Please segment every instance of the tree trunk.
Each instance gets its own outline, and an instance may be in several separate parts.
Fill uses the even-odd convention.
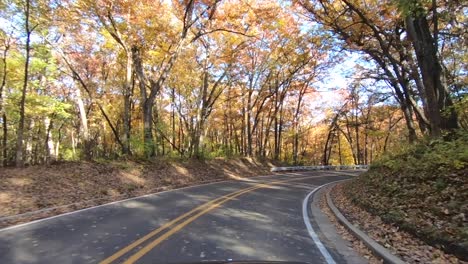
[[[57,142],[55,144],[55,151],[56,159],[58,160],[60,157],[60,145],[62,137],[61,131],[63,124],[62,125],[58,130],[57,132],[58,134]]]
[[[133,63],[131,55],[128,51],[127,53],[126,76],[126,81],[124,89],[124,102],[123,125],[123,130],[124,128],[122,139],[122,150],[123,154],[131,154],[130,144],[131,130],[131,99],[133,87]]]
[[[83,154],[85,158],[85,159],[90,160],[92,155],[91,154],[91,147],[89,131],[88,126],[88,122],[86,110],[84,106],[84,103],[81,95],[81,91],[78,87],[75,91],[76,93],[76,102],[78,106],[80,116],[81,126],[81,134],[83,142]]]
[[[423,80],[424,87],[428,106],[428,117],[430,121],[430,129],[431,136],[436,137],[440,136],[443,131],[452,130],[458,128],[458,124],[456,112],[453,108],[453,104],[443,80],[443,74],[441,65],[437,56],[437,50],[435,41],[431,35],[429,25],[427,20],[423,14],[417,14],[414,18],[409,14],[406,18],[406,26],[408,33],[410,39],[416,52],[416,56]]]
[[[4,111],[2,115],[3,123],[3,133],[2,144],[3,150],[2,148],[3,163],[2,161],[3,166],[7,166],[8,164],[8,148],[7,144],[8,140],[7,139],[8,135],[7,118],[6,114]]]
[[[176,150],[177,149],[180,149],[180,144],[181,142],[179,140],[179,147],[177,148],[176,145],[176,136],[175,111],[175,89],[173,86],[171,93],[171,116],[172,134],[172,151]]]
[[[246,153],[248,157],[252,156],[253,152],[253,146],[252,134],[253,132],[251,126],[251,111],[250,106],[251,100],[249,95],[248,102],[248,109],[246,115],[246,123],[247,141],[247,149]]]
[[[342,156],[341,140],[341,137],[339,133],[337,138],[338,142],[338,148],[339,160],[339,164],[342,165],[343,165]]]
[[[10,47],[9,39],[8,39],[6,40],[5,41],[5,48],[2,55],[2,61],[3,65],[2,70],[2,80],[0,86],[0,112],[2,115],[3,134],[2,139],[2,164],[3,166],[7,166],[8,160],[7,153],[8,155],[7,146],[7,122],[6,111],[4,105],[4,99],[3,92],[6,85],[7,75],[7,57],[8,51]]]
[[[46,155],[45,156],[45,164],[49,164],[51,160],[55,160],[56,159],[55,154],[54,142],[53,142],[51,134],[51,131],[53,127],[53,122],[48,116],[44,118],[44,126],[46,131],[46,135],[44,143]]]
[[[242,113],[241,128],[240,141],[242,148],[241,147],[241,152],[243,155],[247,155],[248,151],[246,151],[247,147],[247,141],[246,136],[249,132],[247,129],[247,122],[248,124],[247,115],[248,107],[246,101],[245,95],[243,92],[242,97]]]
[[[359,129],[360,125],[358,122],[358,118],[356,114],[355,119],[354,127],[355,131],[356,139],[355,138],[356,144],[356,151],[357,161],[357,165],[361,165],[362,163],[362,151],[360,142],[360,138]]]
[[[324,165],[329,165],[329,161],[331,153],[332,144],[333,136],[335,132],[334,127],[331,126],[329,131],[327,137],[324,148],[323,152],[322,163]]]
[[[40,134],[40,127],[38,132],[33,132],[35,127],[35,119],[31,119],[27,127],[26,128],[27,133],[25,143],[25,151],[23,154],[23,159],[24,163],[33,165],[37,163],[35,161],[37,157],[37,156],[32,154],[36,154],[38,152],[33,152],[33,143],[35,143],[35,140],[36,136],[34,135]]]
[[[278,139],[277,144],[278,142],[277,148],[275,153],[276,159],[280,159],[281,158],[282,148],[282,140],[283,124],[284,120],[283,111],[283,101],[284,97],[281,98],[281,103],[279,113],[279,118],[278,135]]]
[[[297,103],[296,108],[293,119],[294,138],[293,145],[293,160],[294,164],[298,165],[298,161],[299,141],[299,116],[301,111],[300,111],[303,98],[309,84],[309,82],[306,82],[303,87],[299,90],[298,102]]]
[[[16,155],[16,167],[24,167],[23,144],[24,131],[25,115],[25,104],[26,96],[28,85],[29,73],[30,51],[31,50],[30,45],[31,32],[29,20],[30,18],[30,0],[26,0],[25,13],[25,21],[26,41],[25,52],[26,50],[24,70],[23,86],[21,92],[20,107],[19,112],[20,116],[18,126],[17,136]]]
[[[155,155],[155,147],[152,130],[153,128],[153,104],[150,100],[146,100],[143,105],[143,109],[144,141],[144,145],[145,155],[147,158],[156,156]]]

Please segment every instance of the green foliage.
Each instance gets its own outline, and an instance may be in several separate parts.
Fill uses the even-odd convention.
[[[230,154],[228,149],[221,147],[222,148],[218,148],[213,151],[206,154],[206,152],[204,156],[208,156],[209,158],[224,157],[228,157]]]
[[[431,1],[429,0],[397,0],[397,5],[399,10],[402,14],[405,17],[409,15],[418,17],[421,16],[426,16],[427,12],[424,7],[425,6],[431,3]]]
[[[455,102],[454,105],[455,110],[457,113],[459,120],[459,121],[461,128],[468,131],[468,95],[466,95],[460,100]]]
[[[434,140],[426,140],[421,143],[410,145],[401,149],[400,152],[394,153],[388,153],[385,155],[378,161],[372,165],[374,168],[385,167],[396,171],[405,170],[417,171],[431,169],[439,170],[462,169],[466,167],[468,163],[468,148],[466,147],[468,144],[468,132],[464,131],[459,131],[453,140],[436,139]]]
[[[346,193],[353,201],[369,211],[382,217],[385,221],[394,224],[431,244],[450,250],[452,254],[463,254],[463,245],[468,244],[468,235],[463,231],[466,227],[464,216],[466,212],[463,206],[468,198],[466,191],[468,166],[468,131],[458,131],[457,133],[438,139],[427,139],[416,144],[404,147],[400,151],[385,155],[377,162],[373,164],[368,172],[360,176],[346,188]],[[438,224],[439,228],[434,228],[434,223]]]
[[[130,144],[134,155],[138,157],[140,157],[144,156],[144,154],[145,146],[142,138],[134,137],[133,136],[130,140]]]
[[[63,149],[61,156],[62,159],[66,161],[76,161],[80,160],[81,152],[81,150],[80,149],[76,149],[74,152],[73,149],[69,148],[68,148],[64,150]]]

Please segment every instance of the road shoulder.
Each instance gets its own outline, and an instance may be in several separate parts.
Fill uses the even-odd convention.
[[[324,193],[325,188],[318,190],[312,198],[312,202],[310,204],[310,208],[312,213],[311,217],[314,221],[318,227],[318,234],[321,240],[330,251],[330,252],[338,263],[358,264],[363,263],[369,262],[353,249],[351,243],[343,239],[341,235],[337,231],[334,224],[330,221],[328,217],[321,211],[319,203],[320,202],[320,198]]]

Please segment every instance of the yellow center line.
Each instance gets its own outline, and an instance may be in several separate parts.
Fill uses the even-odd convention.
[[[175,229],[181,225],[183,226],[179,228],[176,231],[172,232],[172,230],[166,233],[160,237],[165,237],[161,241],[168,237],[182,228],[194,220],[207,212],[232,199],[242,194],[258,189],[271,186],[271,184],[275,184],[279,183],[292,181],[299,180],[307,178],[314,178],[314,176],[308,176],[309,177],[302,177],[291,179],[273,182],[269,184],[265,184],[261,183],[254,186],[242,189],[225,195],[210,201],[193,209],[166,223],[157,229],[154,230],[123,248],[107,258],[100,262],[100,264],[109,264],[118,259],[132,250],[141,244],[145,242],[160,233],[164,230],[172,226],[185,218],[198,211],[203,210],[203,213],[197,213],[195,219],[193,216],[180,224],[174,227]],[[159,242],[149,249],[150,250],[155,246],[161,242]],[[161,239],[156,239],[152,244]],[[211,209],[207,210],[202,208],[207,208],[207,207]],[[124,263],[128,263],[129,259]],[[316,177],[323,177],[321,176],[315,176]],[[188,222],[186,221],[191,220]]]
[[[190,217],[181,223],[171,229],[144,247],[122,263],[127,264],[132,264],[142,257],[163,241],[171,236],[175,233],[201,216],[225,203],[243,194],[262,188],[270,187],[271,185],[286,182],[308,178],[312,177],[302,177],[300,178],[292,179],[280,181],[273,182],[269,184],[258,184],[253,187],[248,188],[244,189],[222,199],[215,199],[219,201],[212,203],[208,207],[196,214]]]
[[[115,253],[104,260],[99,263],[101,264],[108,264],[113,262],[147,240],[173,225],[179,221],[187,217],[195,212],[200,210],[210,205],[237,193],[247,189],[242,189],[237,191],[220,197],[195,208],[184,214],[183,214],[149,233],[130,244],[124,248]],[[248,189],[253,188],[256,186],[247,188]]]
[[[256,188],[251,188],[244,191],[228,197],[223,200],[213,204],[207,208],[196,214],[187,219],[159,237],[155,240],[149,244],[144,247],[124,262],[124,264],[130,264],[135,262],[150,251],[159,244],[180,230],[184,227],[192,222],[201,216],[214,209],[218,207],[224,203],[237,197],[245,193],[250,192],[257,189],[264,188],[262,187],[254,187]]]

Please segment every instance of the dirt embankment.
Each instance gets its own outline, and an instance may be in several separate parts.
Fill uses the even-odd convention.
[[[417,144],[401,152],[387,157],[373,165],[369,171],[343,187],[343,193],[350,201],[372,214],[379,217],[385,222],[396,226],[429,244],[468,262],[468,135],[464,134],[455,140],[448,141],[438,140]]]
[[[0,226],[5,226],[66,212],[108,202],[149,193],[171,189],[195,184],[236,178],[270,174],[270,168],[276,165],[271,162],[245,158],[237,159],[215,159],[207,161],[190,160],[186,161],[175,161],[161,160],[150,162],[128,161],[82,162],[68,162],[47,166],[34,166],[21,169],[11,168],[0,168]],[[17,214],[27,214],[21,217],[9,217]],[[45,209],[44,212],[29,214],[31,212]]]

